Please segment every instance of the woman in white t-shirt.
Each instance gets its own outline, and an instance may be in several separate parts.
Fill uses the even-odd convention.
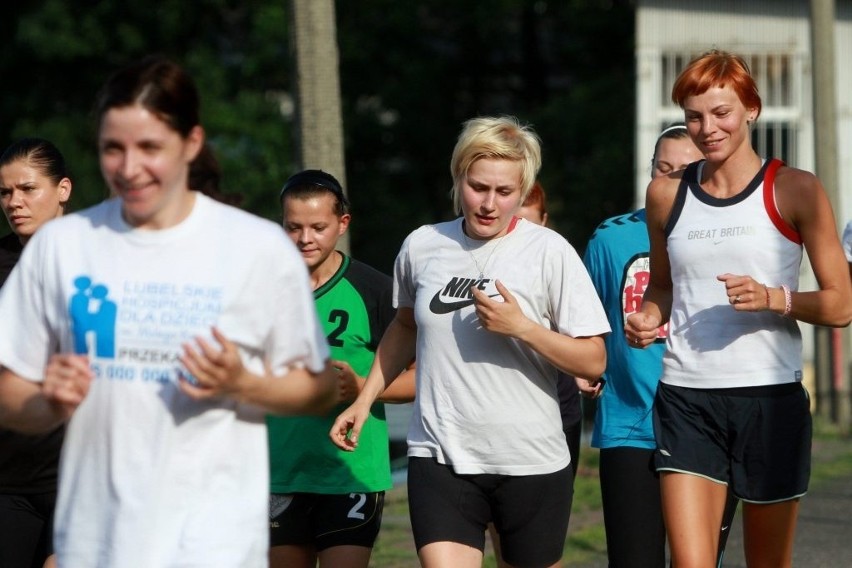
[[[176,63],[160,57],[148,57],[119,70],[107,80],[97,102],[99,166],[114,198],[46,224],[30,239],[17,267],[0,292],[0,415],[4,427],[32,432],[47,431],[67,421],[55,521],[55,546],[59,565],[119,568],[129,566],[266,566],[268,549],[268,467],[264,417],[267,412],[329,411],[337,395],[324,335],[317,321],[306,269],[297,251],[277,225],[214,200],[189,188],[189,168],[205,144],[200,122],[198,93],[190,76]]]
[[[499,534],[504,559],[513,565],[551,566],[560,563],[572,501],[570,455],[562,429],[557,393],[558,370],[574,375],[599,378],[606,364],[602,336],[611,330],[591,282],[575,250],[558,233],[516,216],[540,169],[540,143],[534,132],[511,117],[484,117],[466,121],[450,161],[457,220],[419,227],[405,239],[395,264],[394,291],[397,314],[382,339],[364,390],[354,404],[338,417],[329,435],[343,449],[356,450],[360,430],[374,400],[416,354],[417,391],[408,435],[409,459],[408,482],[410,516],[419,557],[423,567],[479,567],[483,558],[485,526],[492,520]]]

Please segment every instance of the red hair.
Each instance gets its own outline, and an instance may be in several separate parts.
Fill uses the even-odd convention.
[[[762,103],[756,84],[745,61],[739,56],[719,50],[711,50],[692,60],[680,74],[674,84],[671,97],[673,102],[683,108],[687,97],[702,94],[712,87],[731,87],[745,107],[749,109],[756,109],[759,117],[762,107]]]
[[[542,186],[540,182],[536,181],[522,204],[522,207],[538,207],[539,210],[542,217],[546,214],[546,197]]]

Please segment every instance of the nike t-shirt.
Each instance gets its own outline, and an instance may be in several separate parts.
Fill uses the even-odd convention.
[[[532,349],[517,340],[483,329],[475,313],[471,289],[478,288],[497,300],[503,300],[494,284],[498,279],[510,291],[526,316],[546,327],[574,337],[597,336],[611,331],[606,316],[585,267],[573,247],[556,232],[521,219],[505,237],[482,242],[465,238],[459,220],[420,227],[407,237],[395,262],[394,285],[395,303],[400,307],[413,307],[417,324],[417,394],[408,438],[409,456],[433,457],[462,474],[536,475],[560,471],[571,462],[561,422],[556,386],[557,369]]]

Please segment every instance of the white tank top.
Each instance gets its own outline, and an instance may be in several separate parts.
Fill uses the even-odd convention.
[[[785,284],[792,290],[797,290],[802,253],[801,236],[782,220],[775,201],[774,178],[776,170],[783,164],[778,160],[768,160],[743,192],[722,200],[707,194],[699,184],[704,162],[692,164],[685,172],[665,231],[673,285],[673,299],[662,380],[666,384],[696,388],[727,388],[783,384],[801,380],[801,335],[796,321],[773,312],[736,312],[728,300],[724,283],[716,277],[725,273],[748,275],[772,288]]]

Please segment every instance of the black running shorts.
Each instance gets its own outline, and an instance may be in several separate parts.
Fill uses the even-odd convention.
[[[809,482],[812,424],[807,391],[798,383],[756,387],[717,389],[696,389],[672,386],[660,383],[654,403],[654,426],[657,445],[655,464],[657,471],[672,471],[698,475],[730,486],[732,494],[746,502],[761,503],[781,502],[799,497],[806,493]]]
[[[487,522],[493,522],[500,537],[501,550],[504,558],[509,564],[517,566],[550,566],[562,558],[573,495],[571,466],[550,474],[522,476],[487,474],[461,475],[455,473],[450,466],[439,464],[435,459],[411,457],[409,461],[408,480],[409,507],[415,544],[418,550],[427,544],[444,541],[461,543],[484,551]]]
[[[295,545],[313,545],[319,551],[335,546],[348,545],[372,548],[380,528],[384,501],[384,491],[371,493],[353,493],[326,495],[322,494],[298,493],[283,495],[274,493],[270,497],[270,546]]]

